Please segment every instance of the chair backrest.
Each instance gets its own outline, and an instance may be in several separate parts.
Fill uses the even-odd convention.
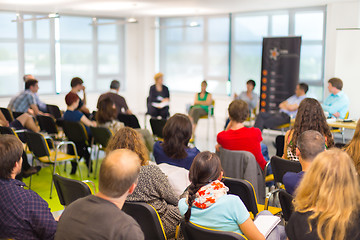
[[[81,142],[87,142],[88,140],[88,138],[85,126],[80,122],[76,122],[64,121],[63,128],[63,130],[67,138],[71,141],[76,142],[74,143]]]
[[[14,119],[15,119],[25,113],[23,112],[14,112],[13,110],[12,114]]]
[[[59,174],[54,174],[53,177],[54,184],[61,204],[64,206],[67,206],[74,201],[80,198],[82,198],[92,194],[90,189],[88,185],[80,181],[63,177],[58,175]]]
[[[140,125],[136,116],[131,114],[132,115],[120,113],[118,115],[118,119],[119,121],[124,123],[125,126],[133,128],[140,128]]]
[[[157,119],[151,118],[150,120],[150,124],[152,129],[153,135],[154,135],[160,138],[163,138],[163,129],[166,123],[166,120],[164,119]]]
[[[28,131],[29,132],[25,132],[25,135],[27,140],[27,144],[29,148],[30,151],[38,158],[46,156],[50,156],[50,150],[47,142],[42,134],[37,133]]]
[[[228,195],[229,194],[238,195],[246,207],[248,211],[252,213],[255,217],[256,216],[258,212],[257,201],[254,189],[250,182],[246,181],[246,180],[230,178],[225,178],[224,177],[223,182],[229,189]]]
[[[185,222],[183,219],[181,222],[181,229],[184,236],[185,240],[197,240],[201,239],[212,240],[246,240],[247,238],[243,235],[238,233],[232,232],[228,232],[215,230],[198,225],[191,222]]]
[[[275,140],[276,150],[276,156],[282,157],[284,153],[284,149],[285,137],[284,135],[278,135]]]
[[[279,199],[282,210],[283,217],[285,221],[287,221],[291,218],[290,217],[294,210],[294,207],[292,203],[294,197],[283,189],[280,189],[279,192]]]
[[[137,221],[141,228],[145,236],[145,240],[167,240],[165,233],[161,220],[157,212],[154,207],[149,204],[142,202],[125,202],[122,210],[126,213],[131,216]]]
[[[58,130],[54,119],[52,117],[48,116],[41,115],[37,115],[37,118],[41,131],[47,132],[49,134],[58,134]]]
[[[112,137],[112,133],[110,130],[110,129],[103,127],[90,127],[90,129],[94,139],[94,143],[96,144],[100,144],[103,148],[107,147],[108,142],[111,137]]]
[[[13,129],[9,127],[0,126],[0,134],[4,134],[3,135],[7,134],[12,135],[16,135]]]
[[[62,117],[61,111],[60,110],[58,106],[54,105],[46,104],[48,112],[57,119]]]
[[[10,122],[14,121],[14,118],[11,112],[12,111],[8,111],[10,110],[6,108],[0,108],[1,111],[8,122]]]
[[[274,181],[277,183],[283,183],[283,175],[287,172],[293,172],[297,173],[303,170],[302,169],[300,162],[296,161],[292,161],[284,159],[281,158],[277,156],[273,156],[270,161],[271,162],[271,166],[273,173],[274,177]]]
[[[220,148],[219,155],[224,172],[224,176],[239,179],[244,179],[249,181],[254,187],[258,202],[263,205],[265,201],[265,179],[263,171],[260,167],[252,153],[245,151],[234,151]]]

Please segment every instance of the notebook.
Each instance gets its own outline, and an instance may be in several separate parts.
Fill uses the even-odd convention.
[[[259,215],[254,221],[255,224],[259,231],[267,238],[268,236],[271,232],[280,222],[280,217],[276,216],[268,215]]]

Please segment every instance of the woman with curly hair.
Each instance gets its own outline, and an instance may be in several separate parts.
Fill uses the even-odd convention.
[[[133,193],[127,197],[126,201],[135,202],[143,202],[151,204],[157,211],[160,217],[165,230],[166,235],[168,239],[172,239],[175,237],[176,227],[180,222],[181,216],[179,211],[177,205],[179,199],[176,195],[167,177],[160,169],[157,165],[149,165],[149,154],[138,132],[133,129],[128,127],[124,127],[119,130],[110,140],[106,149],[107,154],[112,151],[118,149],[128,149],[138,154],[141,161],[141,167],[138,179],[138,183]]]
[[[360,232],[359,228],[360,220],[359,216],[360,202],[360,187],[357,172],[349,155],[339,149],[334,148],[318,154],[305,174],[299,186],[295,192],[294,207],[295,211],[291,216],[286,228],[286,232],[289,240],[308,240],[312,239],[329,240],[334,239],[339,240],[356,239],[360,239]]]
[[[175,166],[184,168],[189,170],[191,165],[194,158],[200,151],[196,147],[192,148],[188,147],[189,141],[192,135],[192,125],[190,120],[188,116],[181,114],[177,113],[168,119],[165,125],[163,130],[164,142],[159,141],[154,144],[153,153],[155,160],[157,164],[166,163]]]
[[[285,136],[284,153],[283,158],[298,161],[298,157],[296,155],[296,143],[299,136],[304,132],[308,130],[314,130],[319,132],[325,137],[326,143],[326,148],[330,148],[334,146],[334,141],[328,125],[322,108],[320,104],[316,99],[312,98],[306,98],[300,103],[293,128],[288,131]]]

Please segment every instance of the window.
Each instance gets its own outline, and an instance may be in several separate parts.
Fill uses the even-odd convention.
[[[200,90],[200,84],[205,78],[208,82],[208,91],[212,93],[226,94],[226,84],[228,79],[229,37],[229,16],[223,16],[199,17],[173,18],[160,18],[160,71],[164,73],[165,83],[172,91],[187,92],[196,92]]]
[[[262,49],[262,38],[274,36],[302,36],[302,43],[300,57],[300,74],[299,81],[308,83],[310,87],[309,89],[308,96],[315,97],[321,101],[323,100],[324,38],[325,20],[325,8],[324,7],[313,8],[297,10],[296,9],[279,12],[241,13],[233,15],[233,27],[231,76],[232,93],[238,93],[246,89],[246,80],[253,79],[257,83],[255,91],[260,93],[260,85]]]
[[[67,16],[61,16],[57,19],[47,19],[19,22],[11,22],[18,17],[14,12],[0,12],[0,55],[0,96],[11,96],[23,89],[24,85],[22,78],[23,74],[33,74],[39,81],[39,92],[47,94],[65,92],[70,91],[70,82],[73,77],[78,76],[84,79],[85,85],[89,91],[109,89],[110,81],[117,78],[125,87],[124,58],[124,26],[116,24],[104,25],[93,24],[93,18],[89,17]],[[43,18],[43,14],[19,13],[21,19]],[[120,19],[105,19],[101,18],[96,21],[100,23],[108,22],[112,23]],[[18,83],[9,85],[7,82]]]

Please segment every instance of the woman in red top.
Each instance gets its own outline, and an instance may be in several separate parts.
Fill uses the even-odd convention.
[[[256,160],[261,168],[264,169],[267,162],[265,160],[262,154],[260,142],[263,141],[260,129],[252,127],[248,128],[243,125],[243,122],[247,119],[249,112],[248,104],[242,100],[235,100],[230,103],[228,110],[230,121],[226,129],[217,135],[217,141],[216,150],[219,151],[219,147],[229,150],[247,151],[252,153],[255,156]]]

